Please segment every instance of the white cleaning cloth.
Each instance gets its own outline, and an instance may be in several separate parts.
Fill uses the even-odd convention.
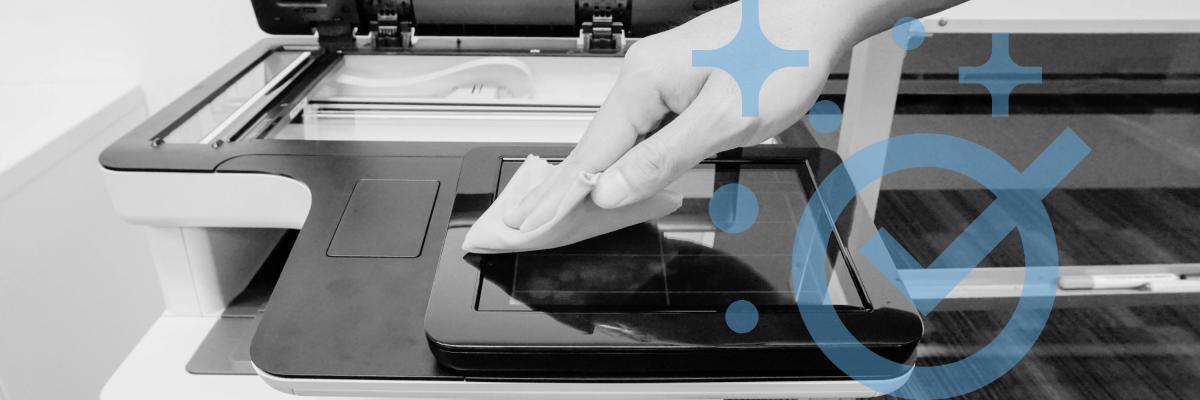
[[[557,167],[534,155],[530,154],[495,201],[474,224],[468,232],[463,243],[463,249],[471,253],[488,254],[530,251],[560,247],[653,219],[660,218],[677,210],[682,204],[682,195],[664,190],[643,201],[616,209],[603,209],[592,202],[589,195],[599,178],[599,174],[582,173],[571,183],[551,220],[536,229],[523,233],[518,229],[508,227],[503,220],[504,212],[515,206],[541,182],[546,181]]]

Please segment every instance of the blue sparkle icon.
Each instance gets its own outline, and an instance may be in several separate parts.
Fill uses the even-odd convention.
[[[992,117],[1007,117],[1009,113],[1009,94],[1018,86],[1024,84],[1042,84],[1042,68],[1022,66],[1015,63],[1009,55],[1009,34],[992,34],[992,49],[990,57],[985,64],[979,66],[959,68],[959,82],[965,84],[976,84],[984,86],[992,97]]]
[[[774,72],[783,68],[808,66],[808,51],[783,49],[773,44],[762,32],[759,20],[759,0],[742,0],[741,5],[741,25],[737,34],[732,41],[721,48],[713,50],[693,50],[692,55],[692,63],[694,67],[707,67],[720,69],[731,75],[737,83],[741,93],[743,117],[757,117],[759,113],[759,94],[764,83]]]

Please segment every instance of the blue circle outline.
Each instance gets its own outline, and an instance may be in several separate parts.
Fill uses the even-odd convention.
[[[1019,301],[1008,323],[991,342],[978,352],[955,362],[934,366],[912,366],[912,374],[903,387],[897,388],[894,383],[870,379],[880,364],[891,367],[906,366],[882,357],[863,346],[839,319],[830,302],[825,283],[825,251],[810,251],[804,256],[803,249],[826,249],[834,226],[827,219],[841,214],[852,199],[866,186],[894,172],[916,168],[944,169],[970,177],[990,189],[1020,185],[1021,174],[1017,169],[994,152],[976,143],[947,135],[922,133],[896,137],[876,143],[856,153],[831,173],[819,186],[815,197],[818,201],[809,204],[797,228],[792,255],[792,289],[797,293],[815,293],[818,301],[802,304],[798,296],[797,306],[808,330],[824,354],[848,376],[877,391],[910,398],[953,397],[977,390],[1005,374],[1024,357],[1042,332],[1055,300],[1055,286],[1035,283],[1058,278],[1058,251],[1048,213],[1039,198],[1018,195],[1014,203],[1027,206],[1036,201],[1036,213],[1006,213],[1014,217],[1024,250],[1025,264],[1039,267],[1025,269],[1025,279]],[[899,276],[892,265],[876,265],[885,276]],[[819,246],[803,246],[802,239],[811,243],[815,241]],[[922,385],[922,382],[938,382],[934,385]],[[1038,241],[1038,236],[1052,239]]]

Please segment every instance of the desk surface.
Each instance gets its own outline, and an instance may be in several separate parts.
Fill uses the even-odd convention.
[[[1154,305],[1150,306],[1116,306],[1085,308],[1055,308],[1042,335],[1030,352],[1010,371],[991,384],[972,394],[972,398],[1152,398],[1159,399],[1194,398],[1200,387],[1200,323],[1195,316],[1200,312],[1200,305]],[[919,349],[921,365],[938,365],[959,360],[986,345],[1007,322],[1011,313],[1007,310],[932,312],[926,322],[926,337]]]
[[[1042,337],[1030,353],[1010,372],[976,394],[984,398],[1185,398],[1200,391],[1200,344],[1200,325],[1193,316],[1200,312],[1200,305],[1162,305],[1158,306],[1120,306],[1055,309]],[[257,376],[191,375],[183,367],[215,321],[212,317],[166,317],[159,319],[106,385],[100,397],[106,400],[166,397],[177,399],[295,399],[269,387]],[[991,340],[990,334],[999,330],[1009,318],[1008,310],[934,311],[928,321],[926,338],[920,349],[921,364],[930,365],[951,362],[973,352]]]
[[[184,367],[216,321],[218,317],[191,317],[163,316],[153,325],[138,345],[104,387],[100,395],[101,400],[111,400],[157,398],[170,398],[179,400],[238,399],[284,400],[297,398],[270,387],[257,376],[251,375],[192,375]]]

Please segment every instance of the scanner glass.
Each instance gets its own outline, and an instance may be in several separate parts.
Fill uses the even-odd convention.
[[[519,56],[439,56],[346,55],[308,93],[299,114],[269,138],[280,140],[397,141],[410,142],[507,142],[576,143],[618,76],[622,59],[613,57],[592,58]]]
[[[909,360],[922,333],[921,319],[893,284],[872,268],[858,268],[849,257],[874,230],[868,215],[852,208],[833,218],[821,211],[818,222],[837,227],[828,246],[796,240],[796,223],[806,210],[822,210],[815,183],[839,165],[835,154],[825,149],[759,145],[720,154],[688,172],[667,189],[683,194],[683,206],[672,214],[564,247],[533,252],[481,255],[461,250],[465,233],[494,200],[528,153],[551,159],[566,155],[569,147],[481,147],[465,156],[452,212],[425,316],[426,337],[440,365],[459,370],[584,372],[644,376],[649,373],[718,372],[726,376],[844,376],[821,353],[797,309],[828,301],[849,330],[873,351],[901,364]],[[722,231],[711,222],[708,209],[715,189],[737,182],[755,192],[758,213],[749,229],[736,233]],[[754,330],[740,333],[729,329],[725,312],[732,303],[744,300],[754,304],[759,314]],[[792,275],[793,243],[802,251],[823,254],[825,274]],[[897,378],[909,369],[905,363],[877,371],[879,379]],[[793,290],[793,277],[801,281],[800,291]],[[813,296],[822,290],[828,297]]]
[[[163,140],[169,143],[209,143],[217,136],[223,133],[219,130],[234,130],[240,116],[250,114],[249,109],[257,103],[265,101],[268,92],[280,90],[280,79],[298,67],[297,62],[309,56],[307,51],[274,51],[267,54],[258,62],[230,83],[226,89],[205,104]]]
[[[797,222],[809,203],[802,180],[804,164],[705,164],[688,172],[668,189],[685,194],[684,206],[671,215],[558,249],[487,257],[481,266],[481,281],[477,311],[553,311],[576,312],[609,311],[720,311],[736,300],[749,300],[762,311],[795,311],[796,304],[791,287],[791,253]],[[724,184],[737,182],[753,190],[758,200],[758,216],[751,228],[739,233],[722,232],[710,220],[708,210],[713,191]],[[865,305],[846,268],[835,267],[845,261],[834,250],[828,264],[830,301],[835,305],[860,308]],[[508,160],[501,165],[500,190],[521,163]]]

